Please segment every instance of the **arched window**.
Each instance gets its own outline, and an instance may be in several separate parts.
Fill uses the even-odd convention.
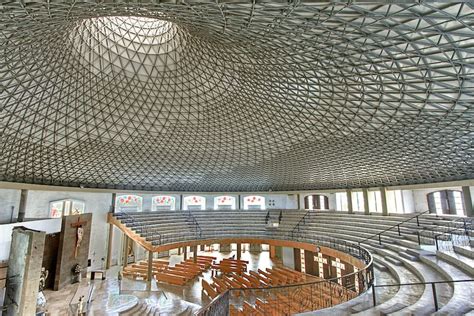
[[[206,207],[206,198],[202,196],[185,196],[183,200],[183,210],[204,210]]]
[[[428,204],[430,213],[443,214],[447,214],[463,216],[465,215],[465,209],[462,191],[450,190],[439,190],[441,191],[432,192],[427,195]]]
[[[171,196],[163,195],[157,195],[159,196],[154,196],[152,199],[152,211],[165,210],[176,210],[176,201],[175,197]]]
[[[329,202],[328,197],[324,195],[314,194],[313,195],[309,195],[304,198],[304,205],[305,209],[311,209],[309,210],[320,209],[329,209]]]
[[[85,212],[85,204],[83,201],[72,199],[66,199],[60,200],[50,202],[50,218],[59,218],[63,216],[74,215],[81,214]]]
[[[227,209],[231,210],[235,210],[236,208],[236,198],[232,196],[219,196],[214,198],[214,209],[217,210]]]
[[[116,210],[119,212],[123,211],[128,212],[141,212],[142,210],[142,200],[143,200],[141,196],[133,195],[121,195],[116,197]]]
[[[265,197],[259,196],[247,196],[245,197],[244,198],[244,210],[264,210],[265,208]]]

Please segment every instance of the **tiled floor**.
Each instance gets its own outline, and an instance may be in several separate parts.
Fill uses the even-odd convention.
[[[175,286],[162,283],[154,283],[151,292],[145,291],[147,282],[131,280],[124,278],[121,285],[121,294],[129,294],[137,296],[140,300],[140,304],[144,303],[154,305],[158,305],[160,310],[159,315],[175,315],[185,311],[194,311],[209,303],[209,299],[201,294],[201,278],[211,281],[211,271],[209,270],[185,286]],[[113,267],[107,271],[107,280],[97,280],[91,281],[95,288],[94,293],[94,300],[91,305],[89,315],[99,316],[100,315],[118,315],[107,311],[107,304],[109,300],[109,296],[119,294],[119,286],[118,275],[119,267]],[[51,316],[68,315],[70,302],[78,288],[78,284],[69,285],[59,291],[46,290],[44,293],[47,299],[47,311]],[[268,252],[255,253],[243,252],[242,259],[249,261],[248,268],[252,270],[270,268],[277,263],[270,260]],[[222,253],[216,252],[199,252],[198,255],[211,255],[217,257],[218,259],[227,258],[235,254],[235,252]],[[169,258],[171,266],[183,260],[183,255],[173,255]],[[87,280],[84,280],[85,284],[87,284]]]

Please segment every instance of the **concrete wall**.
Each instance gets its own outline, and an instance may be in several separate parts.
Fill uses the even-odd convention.
[[[107,215],[111,205],[112,197],[111,193],[73,192],[45,191],[29,191],[26,207],[25,218],[45,218],[49,217],[49,201],[65,199],[75,199],[85,201],[85,212],[93,214],[92,220],[91,241],[89,249],[89,259],[92,259],[92,268],[101,268],[106,256],[107,238],[108,238],[107,229]]]
[[[0,189],[0,224],[6,223],[10,223],[12,218],[16,221],[18,214],[20,195],[21,190],[7,189]]]

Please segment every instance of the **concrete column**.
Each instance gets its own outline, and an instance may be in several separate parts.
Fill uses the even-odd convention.
[[[300,210],[301,208],[300,194],[298,194],[300,193],[296,194],[297,200],[297,209]]]
[[[348,189],[346,191],[347,200],[348,212],[349,214],[353,214],[354,213],[353,211],[352,194],[352,190]]]
[[[242,210],[241,205],[241,195],[238,195],[238,199],[237,197],[238,203],[238,208],[236,208],[240,210],[241,208]]]
[[[28,194],[28,190],[24,189],[21,189],[20,199],[18,217],[18,222],[23,222],[25,217],[26,209],[27,198]]]
[[[471,194],[470,187],[468,186],[463,186],[462,189],[464,202],[465,210],[465,215],[469,217],[473,217],[474,215],[474,213],[473,208],[474,210],[473,200]]]
[[[363,191],[364,208],[364,213],[365,215],[369,215],[370,214],[369,207],[368,188],[364,188]]]
[[[5,298],[4,305],[6,308],[5,315],[9,316],[26,315],[36,315],[36,302],[39,288],[45,240],[45,232],[31,230],[23,227],[15,227],[13,230],[6,280]]]
[[[108,238],[107,245],[107,252],[106,267],[104,268],[109,269],[111,266],[112,253],[113,241],[113,232],[114,226],[111,224],[109,224]]]
[[[387,216],[388,214],[388,207],[387,203],[386,188],[384,187],[380,187],[381,202],[382,206],[382,215]]]
[[[196,244],[194,247],[193,245],[193,262],[196,263],[197,263],[198,247]]]
[[[270,257],[271,258],[275,258],[276,256],[276,247],[271,245],[270,245],[269,249],[270,255],[269,253]]]
[[[123,234],[124,238],[123,246],[122,265],[124,269],[128,264],[128,248],[129,238],[124,232]]]
[[[116,193],[112,193],[111,208],[110,212],[115,213],[116,201]]]
[[[237,243],[237,256],[236,256],[238,260],[241,259],[241,244],[239,243]]]
[[[187,246],[183,247],[183,250],[184,260],[187,260]]]
[[[153,275],[152,276],[153,260],[153,251],[148,251],[148,260],[147,279],[147,285],[146,287],[147,291],[151,291],[151,287]]]

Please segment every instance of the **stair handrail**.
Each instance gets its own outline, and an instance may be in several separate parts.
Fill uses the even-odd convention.
[[[201,316],[210,315],[216,315],[212,312],[219,310],[221,314],[223,310],[229,303],[229,297],[232,292],[252,292],[257,291],[267,292],[275,290],[282,291],[286,289],[288,292],[293,289],[297,289],[302,287],[315,285],[315,290],[318,289],[322,291],[322,286],[317,286],[320,284],[325,284],[344,287],[350,290],[354,289],[358,297],[371,288],[373,288],[374,283],[373,258],[369,251],[365,248],[355,243],[335,238],[323,237],[320,241],[317,235],[318,241],[317,245],[319,246],[321,240],[325,239],[333,245],[344,247],[339,250],[345,251],[350,247],[353,249],[348,254],[353,255],[357,253],[362,254],[357,257],[364,262],[365,266],[360,270],[338,277],[334,277],[327,279],[320,279],[298,283],[279,285],[273,285],[265,287],[260,286],[254,287],[229,288],[225,291],[221,293],[216,297],[207,305],[201,308],[195,315]],[[354,278],[357,274],[359,282],[358,281],[359,293],[355,290],[356,284],[347,282],[347,280]],[[332,298],[330,303],[331,307],[337,305],[332,303]],[[331,298],[333,292],[330,291]],[[222,299],[225,301],[221,303]]]
[[[200,238],[202,237],[202,230],[199,224],[194,216],[193,214],[192,216],[191,210],[188,210],[188,219],[191,219],[196,230],[196,235],[197,233],[199,239]]]
[[[438,239],[438,237],[445,235],[450,235],[450,240],[449,240],[454,247],[453,236],[453,235],[465,235],[469,237],[470,236],[470,232],[472,232],[472,218],[459,218],[452,221],[449,224],[449,226],[456,223],[461,220],[463,221],[463,227],[449,227],[449,230],[445,231],[442,231],[432,237],[433,238],[435,242],[436,250],[439,250]],[[429,231],[434,233],[435,231],[436,230],[434,229],[438,227],[434,227]],[[459,232],[460,229],[462,229],[464,233],[460,234]],[[466,221],[469,221],[469,225],[467,225]],[[429,238],[426,236],[421,236],[427,238]],[[445,227],[439,227],[442,228],[447,228]]]
[[[393,228],[397,227],[398,231],[398,235],[401,236],[400,226],[407,222],[412,220],[416,217],[417,225],[418,226],[420,226],[419,219],[420,215],[421,216],[431,211],[429,210],[421,212],[420,212],[413,216],[407,219],[389,227],[389,228],[383,230],[364,239],[360,241],[358,241],[359,244],[378,236],[379,244],[381,244],[381,235],[386,232],[393,229]],[[438,217],[437,214],[436,217]]]
[[[299,231],[300,226],[302,222],[305,224],[306,224],[306,216],[309,216],[312,210],[310,208],[304,215],[297,223],[290,233],[291,236],[294,236],[294,234],[296,231],[297,230]]]
[[[118,211],[120,212],[114,213],[113,214],[113,215],[124,214],[127,218],[131,220],[133,224],[136,224],[138,228],[139,228],[148,235],[150,232],[146,226],[136,221],[134,217],[130,214],[129,213],[122,210]],[[154,237],[156,234],[159,239],[158,240],[158,244],[161,245],[162,239],[162,238],[161,234],[157,232],[153,232]],[[141,236],[141,233],[138,234]],[[145,239],[146,241],[146,236]]]

